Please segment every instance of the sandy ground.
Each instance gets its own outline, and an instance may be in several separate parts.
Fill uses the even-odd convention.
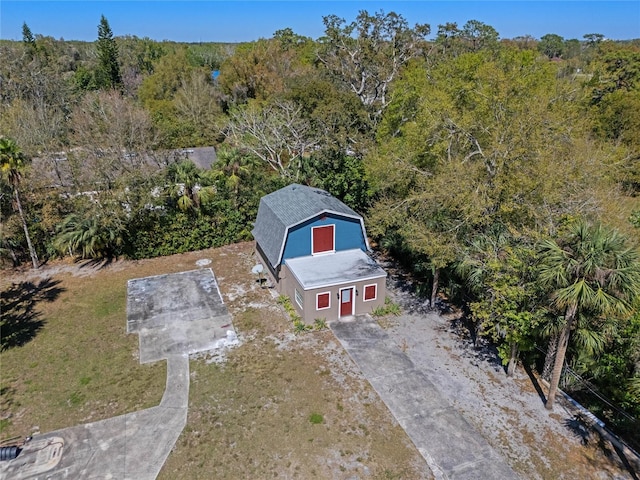
[[[475,347],[468,331],[462,324],[459,313],[442,314],[429,311],[428,302],[418,299],[412,292],[411,282],[394,274],[393,266],[387,263],[386,267],[392,272],[389,279],[389,296],[403,307],[402,315],[385,319],[380,322],[397,344],[448,398],[451,404],[470,421],[498,452],[505,456],[510,464],[524,479],[572,479],[576,478],[613,479],[637,478],[639,474],[625,470],[610,443],[601,441],[597,434],[588,430],[576,417],[576,411],[566,402],[559,400],[552,413],[545,409],[542,396],[547,390],[538,391],[528,373],[519,365],[514,377],[508,378],[495,350],[484,339],[480,339]]]
[[[575,412],[559,401],[553,412],[548,412],[530,377],[520,365],[513,378],[508,378],[494,351],[482,340],[475,346],[456,313],[444,314],[429,312],[427,303],[417,298],[412,292],[412,285],[403,277],[402,282],[391,265],[382,264],[391,271],[388,295],[403,307],[403,315],[380,320],[388,333],[417,366],[425,371],[431,380],[449,400],[453,406],[461,412],[524,479],[638,479],[640,474],[625,470],[611,445],[601,441],[597,435],[586,430],[576,419]],[[285,333],[271,338],[281,348],[287,349],[296,344],[309,346],[322,353],[331,365],[331,375],[340,383],[353,379],[362,380],[361,374],[336,341],[319,341],[315,335],[297,336],[292,333]],[[91,276],[106,266],[99,262],[56,262],[37,271],[25,270],[14,274],[22,280],[44,278],[68,272],[75,276]],[[242,285],[226,293],[227,301],[245,297],[246,291]],[[257,302],[253,301],[249,307],[261,309],[279,309],[271,302]],[[128,263],[116,261],[108,265],[109,270],[126,268]],[[224,275],[217,280],[224,282]]]

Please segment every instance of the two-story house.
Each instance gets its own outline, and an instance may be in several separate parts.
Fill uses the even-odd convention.
[[[305,323],[312,323],[317,318],[323,318],[329,321],[352,315],[369,313],[375,308],[384,304],[386,273],[367,253],[369,249],[363,218],[342,202],[323,190],[297,184],[293,184],[263,197],[260,202],[256,221],[252,233],[256,241],[257,254],[275,288],[279,293],[289,296]]]

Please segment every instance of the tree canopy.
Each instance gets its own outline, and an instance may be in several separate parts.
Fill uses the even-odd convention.
[[[60,41],[22,26],[22,41],[0,41],[0,122],[2,155],[1,256],[13,265],[64,256],[145,258],[248,240],[261,196],[294,181],[325,189],[365,216],[372,245],[402,262],[433,309],[447,302],[461,310],[478,341],[491,341],[511,374],[519,362],[539,365],[543,359],[537,349],[545,347],[557,367],[553,385],[564,362],[591,379],[636,415],[640,415],[638,341],[640,306],[632,279],[613,273],[635,271],[640,207],[640,41],[611,41],[589,31],[580,40],[549,33],[538,39],[525,35],[509,39],[479,20],[441,22],[433,31],[428,23],[412,25],[399,13],[362,11],[352,19],[325,15],[323,36],[313,40],[284,27],[270,37],[240,44],[160,42],[128,35],[115,36],[105,16],[100,17],[96,42]],[[586,245],[605,251],[590,271]],[[614,243],[624,252],[628,267],[612,264]]]

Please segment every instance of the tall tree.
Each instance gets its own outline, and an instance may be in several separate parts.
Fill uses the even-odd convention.
[[[99,88],[111,89],[118,88],[122,85],[122,81],[118,59],[118,48],[108,21],[104,15],[102,15],[98,29],[98,38],[97,42],[98,58],[98,67],[96,73],[96,83]]]
[[[254,101],[232,111],[230,120],[227,127],[228,133],[228,139],[234,146],[254,154],[282,176],[297,179],[300,172],[302,159],[318,142],[316,135],[312,130],[310,124],[302,115],[302,106],[293,102],[275,100],[267,105],[262,105]]]
[[[69,170],[68,174],[77,187],[90,190],[111,188],[122,175],[144,170],[148,173],[152,166],[150,161],[152,151],[157,144],[157,138],[149,114],[134,101],[114,90],[91,92],[85,94],[72,111],[69,120],[74,135],[70,136],[73,146],[82,147],[68,153],[68,157],[79,161],[78,168]],[[72,167],[71,163],[67,162],[66,168]]]
[[[608,229],[601,225],[592,226],[580,220],[571,226],[567,237],[558,242],[554,240],[546,240],[542,242],[540,250],[541,259],[540,274],[540,283],[552,289],[551,303],[563,316],[563,323],[559,334],[555,360],[546,404],[546,408],[552,410],[564,364],[567,349],[572,331],[576,326],[579,315],[594,318],[604,315],[628,315],[633,307],[631,303],[640,293],[640,259],[638,252],[626,245],[626,240],[617,231]]]
[[[257,41],[240,45],[235,49],[234,54],[223,62],[217,82],[224,96],[223,100],[228,109],[246,103],[249,99],[265,100],[275,95],[282,95],[286,90],[287,80],[296,77],[310,68],[302,64],[297,48],[287,48],[286,40],[280,36],[274,39],[261,39]]]
[[[474,298],[470,307],[477,330],[495,340],[500,358],[507,367],[507,375],[512,376],[515,370],[519,353],[522,349],[531,349],[534,329],[543,319],[546,312],[541,301],[543,297],[535,281],[535,250],[529,245],[514,238],[507,232],[498,231],[478,236],[470,243],[462,260],[456,265],[456,270],[465,280]]]
[[[470,20],[459,30],[457,23],[447,23],[443,25],[439,25],[435,42],[439,47],[442,54],[450,56],[456,56],[466,52],[474,52],[483,49],[494,49],[498,47],[499,34],[494,28],[477,20]]]
[[[425,38],[430,32],[430,26],[426,24],[417,24],[411,29],[403,16],[393,12],[386,14],[380,12],[372,15],[363,9],[352,23],[347,24],[345,20],[334,15],[324,16],[325,35],[320,41],[319,60],[325,67],[359,97],[362,103],[369,108],[372,120],[377,121],[389,102],[388,92],[391,84],[408,61],[421,53]]]
[[[28,25],[24,21],[22,28],[22,35],[23,43],[27,49],[28,53],[32,56],[36,54],[37,50],[37,45],[33,34]]]
[[[564,53],[565,45],[564,38],[556,34],[547,34],[542,36],[538,45],[538,50],[546,55],[549,59],[561,57]]]
[[[15,204],[21,220],[32,261],[34,269],[38,269],[39,265],[37,254],[31,240],[19,193],[19,188],[21,177],[21,171],[24,166],[25,157],[16,143],[12,140],[3,136],[0,140],[0,172],[3,178],[10,184],[13,189]]]

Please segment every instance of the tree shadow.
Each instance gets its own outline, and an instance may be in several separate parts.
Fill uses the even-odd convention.
[[[608,459],[626,470],[630,475],[633,480],[639,480],[637,467],[638,459],[630,460],[625,453],[616,442],[606,438],[604,433],[595,429],[591,422],[586,419],[580,412],[564,420],[563,424],[577,438],[581,441],[582,445],[595,445],[604,455]],[[596,468],[601,466],[592,459],[591,462]]]
[[[36,283],[28,281],[13,284],[0,293],[0,351],[4,351],[10,348],[21,346],[32,340],[46,323],[41,317],[41,313],[36,308],[40,302],[52,302],[66,290],[58,286],[61,281],[45,278]]]
[[[614,444],[611,444],[623,465],[634,480],[640,480],[638,474],[639,470],[636,469],[637,465],[634,467],[627,457],[624,451]],[[637,460],[635,464],[638,464]]]
[[[80,269],[89,268],[93,269],[98,270],[105,268],[111,264],[117,259],[112,256],[108,256],[100,258],[92,259],[82,259],[80,258],[76,260],[76,263],[82,263],[79,267]]]
[[[543,404],[546,404],[547,399],[545,394],[540,384],[531,367],[528,363],[523,361],[522,364],[523,368],[527,374],[531,382],[535,389]]]
[[[495,371],[501,371],[506,373],[506,367],[503,365],[496,347],[487,337],[481,335],[478,331],[475,323],[470,318],[467,313],[463,311],[458,315],[450,317],[446,329],[449,333],[453,334],[462,351],[462,355],[470,360],[472,365],[477,367],[481,364],[487,364],[492,367]]]
[[[563,424],[574,436],[580,440],[583,445],[588,445],[591,437],[591,432],[585,423],[581,418],[579,414],[569,418],[565,418]]]

